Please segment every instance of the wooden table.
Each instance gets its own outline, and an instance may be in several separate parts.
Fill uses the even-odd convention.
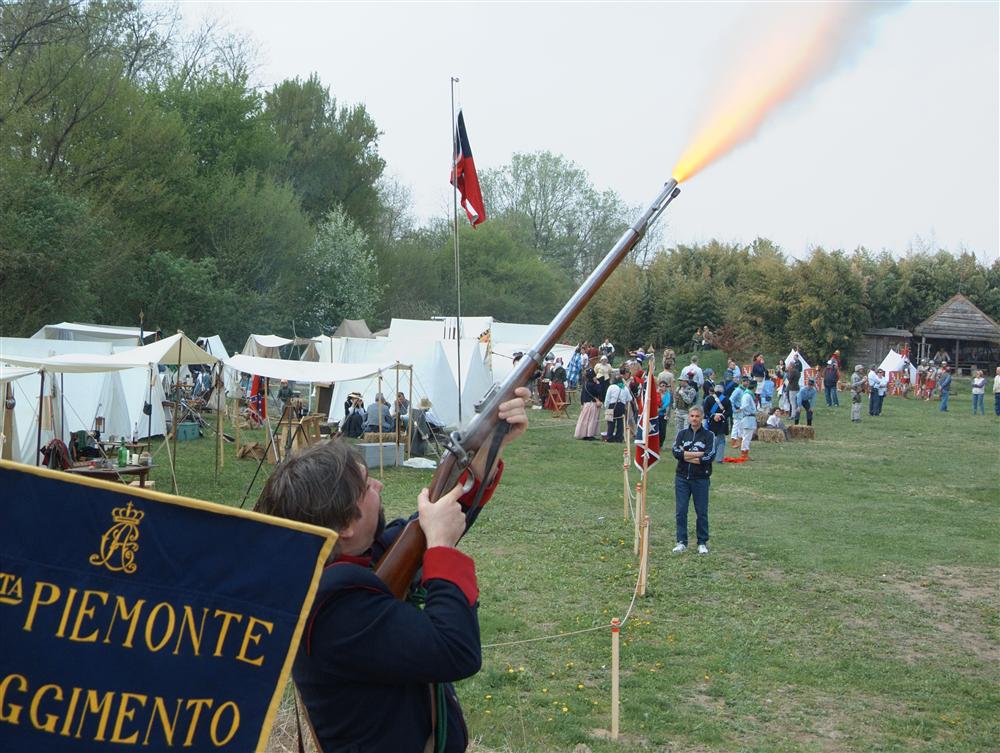
[[[66,472],[82,476],[127,484],[126,476],[138,476],[139,487],[145,487],[145,482],[152,465],[130,465],[122,467],[114,466],[106,468],[84,465],[67,468]]]

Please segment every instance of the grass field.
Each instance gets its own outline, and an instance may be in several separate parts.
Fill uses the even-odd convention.
[[[816,441],[753,446],[751,464],[717,466],[712,478],[710,556],[673,555],[673,463],[666,460],[650,476],[651,566],[648,596],[639,599],[623,631],[621,738],[610,742],[610,632],[604,626],[628,610],[636,579],[632,524],[623,520],[621,447],[572,440],[573,423],[533,410],[531,430],[508,454],[503,486],[462,546],[478,561],[484,663],[481,673],[458,686],[477,751],[624,751],[996,751],[1000,728],[1000,418],[972,416],[967,380],[945,415],[932,403],[888,398],[882,416],[851,425],[848,407],[816,410]],[[218,483],[214,480],[214,444],[201,440],[180,444],[178,481],[183,494],[231,504],[240,502],[257,464],[235,460],[231,444]],[[431,472],[387,468],[385,502],[390,514],[407,514]],[[170,490],[163,465],[154,471],[157,489]],[[595,627],[599,629],[557,639],[550,636]],[[280,740],[271,749],[291,749]]]

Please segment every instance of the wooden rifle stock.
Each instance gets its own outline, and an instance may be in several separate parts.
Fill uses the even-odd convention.
[[[476,407],[476,414],[465,431],[452,433],[445,453],[432,479],[429,491],[430,501],[435,502],[453,488],[475,454],[486,448],[499,423],[498,410],[500,404],[515,397],[514,390],[527,384],[542,365],[545,354],[551,350],[597,291],[680,191],[676,180],[670,179],[656,198],[634,225],[629,228],[560,311],[540,339],[499,386],[495,386]],[[375,571],[397,598],[405,598],[413,579],[420,569],[427,541],[417,521],[409,523],[376,565]]]

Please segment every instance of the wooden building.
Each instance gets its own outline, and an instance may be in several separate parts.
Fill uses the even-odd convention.
[[[861,342],[851,351],[850,356],[851,361],[849,365],[852,369],[855,363],[862,364],[867,367],[876,366],[881,363],[890,350],[894,349],[898,352],[902,352],[902,348],[909,346],[913,334],[909,330],[893,328],[877,328],[864,331]]]
[[[917,350],[918,357],[933,359],[946,352],[952,366],[960,367],[974,365],[979,368],[986,369],[1000,361],[1000,325],[984,313],[962,294],[956,294],[928,318],[914,329],[915,335],[920,338]]]

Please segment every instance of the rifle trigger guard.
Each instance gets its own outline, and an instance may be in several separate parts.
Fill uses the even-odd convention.
[[[458,466],[463,470],[467,468],[471,461],[468,453],[462,445],[462,441],[461,434],[456,431],[450,434],[447,449],[456,456]]]

